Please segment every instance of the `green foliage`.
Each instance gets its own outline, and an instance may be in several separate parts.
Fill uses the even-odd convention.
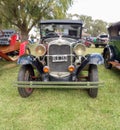
[[[72,3],[72,0],[38,0],[0,0],[0,13],[8,22],[17,27],[18,27],[21,32],[22,37],[23,36],[28,34],[32,27],[36,25],[42,19],[64,18],[67,10]]]
[[[96,34],[96,36],[102,33],[107,33],[107,23],[101,20],[95,20],[93,26],[94,29],[93,32],[94,37]]]
[[[13,27],[12,26],[9,22],[8,24],[8,22],[4,17],[0,16],[0,29],[5,29]]]
[[[106,22],[102,20],[96,19],[98,20],[93,20],[91,16],[81,15],[75,14],[71,15],[73,14],[68,14],[68,16],[67,17],[71,19],[74,17],[76,17],[78,19],[82,20],[84,25],[85,30],[87,30],[87,33],[91,34],[93,36],[97,36],[102,33],[107,33],[107,26],[110,25]]]
[[[0,64],[0,129],[3,130],[119,130],[120,128],[120,81],[119,77],[120,75],[120,71],[115,69],[109,70],[105,69],[103,65],[98,66],[99,76],[99,80],[105,82],[104,87],[100,88],[99,89],[98,97],[94,99],[90,98],[85,90],[78,89],[74,90],[68,89],[36,89],[30,97],[26,99],[21,98],[17,92],[17,88],[13,87],[13,83],[17,80],[18,70],[19,72],[19,66],[15,63],[8,62],[1,59]],[[87,49],[88,54],[89,53],[97,52],[101,53],[104,48],[96,48],[92,47]]]

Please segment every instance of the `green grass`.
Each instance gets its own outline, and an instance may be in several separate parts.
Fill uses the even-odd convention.
[[[0,64],[0,130],[120,130],[120,71],[113,68],[112,70],[106,70],[103,65],[98,66],[99,74],[99,80],[105,82],[104,87],[100,88],[99,89],[98,97],[94,99],[90,98],[85,90],[79,89],[81,90],[61,89],[35,89],[32,95],[28,98],[21,98],[18,93],[17,88],[13,87],[13,82],[17,80],[18,70],[19,72],[19,66],[15,63],[5,61],[1,59]],[[104,48],[95,48],[93,47],[86,50],[90,53],[93,52],[97,52],[101,53]]]

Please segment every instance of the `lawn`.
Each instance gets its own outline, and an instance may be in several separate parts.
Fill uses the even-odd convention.
[[[113,68],[112,70],[106,70],[103,65],[98,66],[99,74],[99,80],[104,82],[104,87],[99,88],[98,97],[94,99],[90,98],[85,90],[79,89],[74,90],[68,89],[35,89],[33,93],[30,97],[26,98],[21,98],[18,93],[17,88],[13,87],[13,82],[17,80],[18,70],[19,72],[19,67],[16,63],[8,62],[0,59],[0,130],[120,130],[120,71]],[[97,52],[101,53],[104,48],[95,48],[93,47],[86,50],[90,53],[93,52]]]

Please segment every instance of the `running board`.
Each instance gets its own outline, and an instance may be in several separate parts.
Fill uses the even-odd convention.
[[[112,66],[120,70],[120,63],[111,61],[110,64],[114,65]]]

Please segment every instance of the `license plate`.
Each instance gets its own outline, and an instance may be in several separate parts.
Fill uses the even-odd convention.
[[[67,62],[68,58],[67,55],[56,55],[52,56],[52,62]]]

